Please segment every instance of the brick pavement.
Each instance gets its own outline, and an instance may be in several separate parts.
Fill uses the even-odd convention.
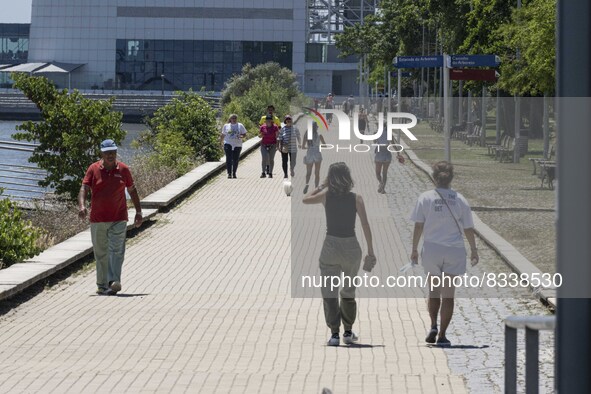
[[[320,299],[290,297],[290,271],[291,199],[282,194],[282,178],[259,179],[259,153],[255,153],[242,162],[237,181],[218,176],[128,244],[123,282],[124,290],[119,297],[94,297],[94,271],[78,276],[44,292],[0,317],[0,392],[320,392],[325,386],[336,392],[398,392],[459,393],[470,391],[499,391],[502,380],[502,319],[507,314],[541,314],[542,308],[528,301],[466,298],[458,301],[458,310],[450,328],[450,336],[462,346],[446,350],[427,347],[423,342],[428,319],[423,298],[360,298],[357,328],[361,338],[359,346],[331,348],[324,345],[328,337]],[[368,164],[356,167],[357,190],[364,195],[374,230],[377,253],[384,255],[390,242],[397,247],[392,259],[378,268],[393,273],[407,261],[410,229],[407,220],[409,207],[428,181],[411,166],[392,165],[390,179],[404,180],[405,188],[389,188],[388,196],[377,196],[370,155],[358,156]],[[293,201],[301,196],[299,180],[303,170],[300,164]],[[280,174],[280,159],[274,173]],[[545,352],[539,359],[548,360]],[[474,321],[482,317],[481,326]]]
[[[124,289],[120,297],[94,297],[94,271],[73,278],[44,292],[0,317],[0,392],[320,392],[325,386],[336,392],[415,392],[466,393],[462,376],[450,372],[443,350],[426,348],[422,343],[425,324],[424,301],[420,299],[362,299],[360,303],[358,330],[362,339],[360,346],[332,348],[324,346],[329,334],[323,322],[322,303],[317,299],[290,298],[290,201],[281,190],[282,178],[259,179],[259,153],[254,153],[242,163],[237,181],[220,176],[214,179],[170,212],[128,245],[123,280]]]

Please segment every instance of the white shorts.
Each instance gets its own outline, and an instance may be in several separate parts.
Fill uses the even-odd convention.
[[[425,273],[434,276],[439,276],[443,273],[450,275],[463,275],[466,271],[466,264],[467,254],[464,247],[446,246],[433,243],[425,242],[421,252],[421,257],[422,263]]]

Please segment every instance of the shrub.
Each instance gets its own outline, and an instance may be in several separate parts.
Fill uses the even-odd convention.
[[[40,229],[33,227],[30,221],[23,220],[21,211],[8,199],[0,199],[0,268],[19,262],[27,258],[32,257],[41,252],[37,242],[43,233]],[[0,194],[2,193],[2,189],[0,189]]]
[[[154,143],[154,152],[148,155],[147,160],[148,167],[152,169],[167,168],[173,169],[178,177],[183,175],[193,168],[196,162],[195,153],[191,146],[187,145],[186,141],[180,132],[173,130],[165,130],[160,132],[155,136]]]
[[[165,186],[177,178],[178,174],[177,169],[165,166],[161,163],[151,157],[154,153],[151,154],[139,155],[133,158],[130,165],[134,180],[140,199],[142,199]]]
[[[222,154],[219,142],[219,134],[215,117],[215,112],[206,101],[194,92],[177,92],[178,96],[166,105],[158,109],[152,118],[147,121],[148,125],[152,131],[151,137],[146,142],[154,147],[157,152],[161,153],[172,154],[174,150],[179,148],[175,144],[187,145],[193,149],[192,157],[201,157],[208,161],[218,161]],[[159,133],[166,133],[158,140],[154,139]],[[183,167],[184,159],[174,165]],[[177,139],[181,135],[185,142]]]

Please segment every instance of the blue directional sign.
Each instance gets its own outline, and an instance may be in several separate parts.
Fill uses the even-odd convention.
[[[401,72],[401,77],[412,77],[412,72],[407,72],[403,71],[405,72]],[[390,73],[391,75],[391,77],[396,78],[398,76],[398,72],[396,71],[394,71]]]
[[[500,58],[495,55],[451,55],[451,67],[455,68],[468,67],[497,67],[500,63]]]
[[[439,55],[434,56],[401,56],[395,57],[393,65],[398,68],[421,68],[438,67],[442,67],[443,63],[443,56]]]

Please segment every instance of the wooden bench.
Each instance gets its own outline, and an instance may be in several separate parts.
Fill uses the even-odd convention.
[[[511,137],[507,134],[503,134],[502,138],[501,136],[500,144],[485,144],[488,149],[488,154],[492,156],[497,157],[497,149],[500,149],[508,146],[509,140]]]
[[[498,158],[500,162],[504,162],[505,157],[506,158],[510,161],[512,161],[512,157],[515,147],[515,138],[511,137],[510,137],[505,141],[507,141],[507,145],[502,147],[496,148],[495,153],[496,151],[496,158]]]
[[[471,146],[475,143],[479,145],[481,137],[482,132],[482,128],[480,125],[476,125],[475,124],[473,133],[466,136],[466,138],[464,142]]]
[[[538,165],[542,162],[553,162],[553,158],[555,155],[555,146],[556,145],[552,144],[549,151],[548,158],[529,158],[528,160],[532,163],[533,167],[533,170],[532,175],[536,175],[537,170],[536,172],[537,165]]]
[[[548,185],[549,190],[554,190],[553,182],[556,176],[556,162],[545,161],[547,162],[540,162],[540,172],[538,176],[541,180],[541,188],[545,187],[543,186],[545,181]]]

